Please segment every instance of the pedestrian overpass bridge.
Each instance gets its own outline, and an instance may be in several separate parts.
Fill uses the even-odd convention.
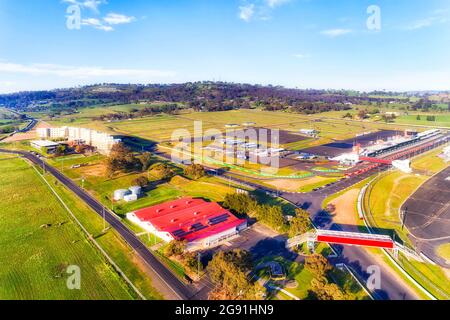
[[[287,240],[286,245],[287,248],[291,248],[300,245],[304,243],[313,244],[318,242],[332,244],[366,247],[385,249],[393,251],[395,256],[397,256],[398,252],[402,252],[406,257],[422,261],[422,258],[414,251],[394,241],[390,236],[365,233],[357,233],[353,232],[337,231],[317,229],[317,230],[310,232],[301,235]]]

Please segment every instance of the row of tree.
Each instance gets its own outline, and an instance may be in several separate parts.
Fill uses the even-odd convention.
[[[35,109],[45,109],[51,108],[52,113],[60,110],[75,110],[82,107],[103,103],[129,104],[144,101],[155,101],[167,103],[182,103],[198,111],[216,111],[229,110],[237,108],[249,108],[255,106],[262,106],[270,110],[278,110],[289,107],[295,112],[313,113],[334,110],[341,110],[347,108],[347,103],[359,104],[376,99],[364,95],[350,94],[346,91],[290,89],[278,86],[267,86],[218,82],[197,82],[193,83],[173,84],[151,84],[147,85],[131,84],[103,84],[74,88],[32,92],[23,92],[4,95],[0,95],[0,104],[20,110],[25,110],[31,107]],[[154,109],[147,112],[157,112]],[[169,110],[160,110],[161,113]]]
[[[230,194],[226,195],[223,204],[224,207],[229,209],[241,216],[246,216],[253,217],[276,230],[283,231],[287,230],[290,237],[294,237],[308,231],[311,227],[311,223],[308,212],[300,208],[296,209],[294,218],[293,216],[290,221],[286,221],[282,208],[279,206],[273,206],[265,204],[260,204],[251,196],[247,194],[238,193],[234,194]]]

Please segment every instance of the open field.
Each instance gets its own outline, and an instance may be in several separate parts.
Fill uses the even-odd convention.
[[[122,280],[88,241],[83,233],[71,220],[68,214],[33,169],[23,159],[12,159],[5,161],[0,161],[0,197],[2,205],[2,210],[0,214],[0,241],[2,248],[0,255],[0,260],[4,262],[0,272],[0,299],[129,299],[133,297]],[[81,270],[81,290],[69,290],[66,285],[68,275],[65,270],[71,265],[78,265]]]
[[[106,176],[103,163],[105,157],[101,155],[85,156],[74,155],[59,158],[49,159],[48,162],[57,168],[80,185],[82,185],[82,178],[84,178],[84,187],[100,201],[105,205],[109,207],[114,206],[114,211],[119,214],[125,214],[131,211],[144,207],[150,206],[184,196],[201,197],[211,201],[222,202],[226,194],[235,192],[234,184],[229,185],[216,177],[205,177],[196,181],[187,179],[180,176],[175,176],[171,181],[162,183],[157,181],[151,176],[146,173],[139,172],[121,173],[116,175],[111,178]],[[114,191],[118,189],[126,189],[133,185],[134,180],[141,176],[148,176],[152,182],[152,186],[144,190],[144,195],[137,201],[129,203],[121,202],[110,203]],[[79,168],[72,168],[73,165],[84,165]],[[178,168],[173,168],[177,171],[180,172]]]
[[[449,165],[441,158],[438,156],[443,152],[443,148],[439,148],[434,150],[415,158],[411,165],[414,170],[418,170],[426,172],[432,174],[437,173]]]
[[[160,292],[155,289],[156,285],[151,281],[156,277],[149,270],[147,266],[140,259],[130,248],[116,231],[112,229],[104,230],[105,224],[102,218],[90,208],[79,200],[76,196],[62,185],[56,183],[56,179],[48,175],[47,178],[53,185],[56,192],[71,209],[73,213],[88,231],[91,234],[93,234],[97,242],[107,253],[145,297],[150,300],[163,298]]]
[[[341,119],[320,119],[335,115],[326,113],[312,116],[283,112],[273,112],[257,110],[238,110],[218,112],[188,112],[178,115],[160,115],[123,121],[111,122],[92,121],[91,118],[105,112],[100,106],[99,110],[94,109],[90,112],[84,111],[72,120],[65,118],[48,121],[54,125],[65,125],[84,126],[111,133],[136,136],[153,141],[158,142],[170,140],[174,131],[178,129],[185,129],[193,136],[208,135],[207,130],[216,129],[223,132],[226,130],[225,125],[232,123],[240,125],[246,122],[254,122],[256,127],[270,128],[297,132],[303,128],[313,128],[320,131],[319,137],[325,139],[323,142],[331,141],[338,135],[340,139],[351,138],[360,133],[385,128],[386,124],[370,122],[354,122]],[[194,121],[202,121],[202,132],[194,134]],[[303,140],[301,147],[310,145],[309,143],[316,144],[313,139]],[[122,110],[129,107],[121,106]]]
[[[408,235],[407,231],[402,230],[399,214],[400,207],[407,198],[422,184],[427,180],[427,177],[401,173],[402,172],[395,171],[384,176],[374,184],[369,194],[369,203],[371,214],[376,223],[376,226],[388,230],[395,230],[401,237],[403,241],[409,242],[407,235]]]
[[[446,244],[444,244],[438,247],[436,251],[438,255],[442,257],[444,259],[448,261],[450,261],[450,243]]]
[[[436,119],[435,121],[427,121],[426,119],[427,115],[425,114],[420,114],[420,120],[417,120],[417,115],[413,115],[401,116],[396,119],[395,122],[401,124],[407,124],[420,125],[427,126],[446,127],[450,128],[450,115],[448,114],[438,114],[434,115]]]

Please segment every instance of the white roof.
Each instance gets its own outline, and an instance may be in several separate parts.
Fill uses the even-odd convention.
[[[333,161],[344,161],[359,162],[359,155],[354,153],[346,153],[331,159]]]
[[[43,147],[55,147],[59,145],[59,143],[51,142],[53,141],[43,140],[34,140],[36,141],[31,141],[31,144],[38,145],[36,146]]]

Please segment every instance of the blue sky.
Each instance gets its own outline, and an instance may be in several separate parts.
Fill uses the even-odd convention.
[[[450,2],[444,0],[166,0],[0,0],[0,92],[46,89],[104,82],[137,83],[168,83],[205,80],[214,80],[281,85],[289,87],[370,90],[450,90]],[[72,5],[80,9],[80,29],[67,28],[68,9]],[[381,18],[380,29],[367,28],[367,20],[373,17],[374,11],[366,12],[370,5],[378,6]]]

